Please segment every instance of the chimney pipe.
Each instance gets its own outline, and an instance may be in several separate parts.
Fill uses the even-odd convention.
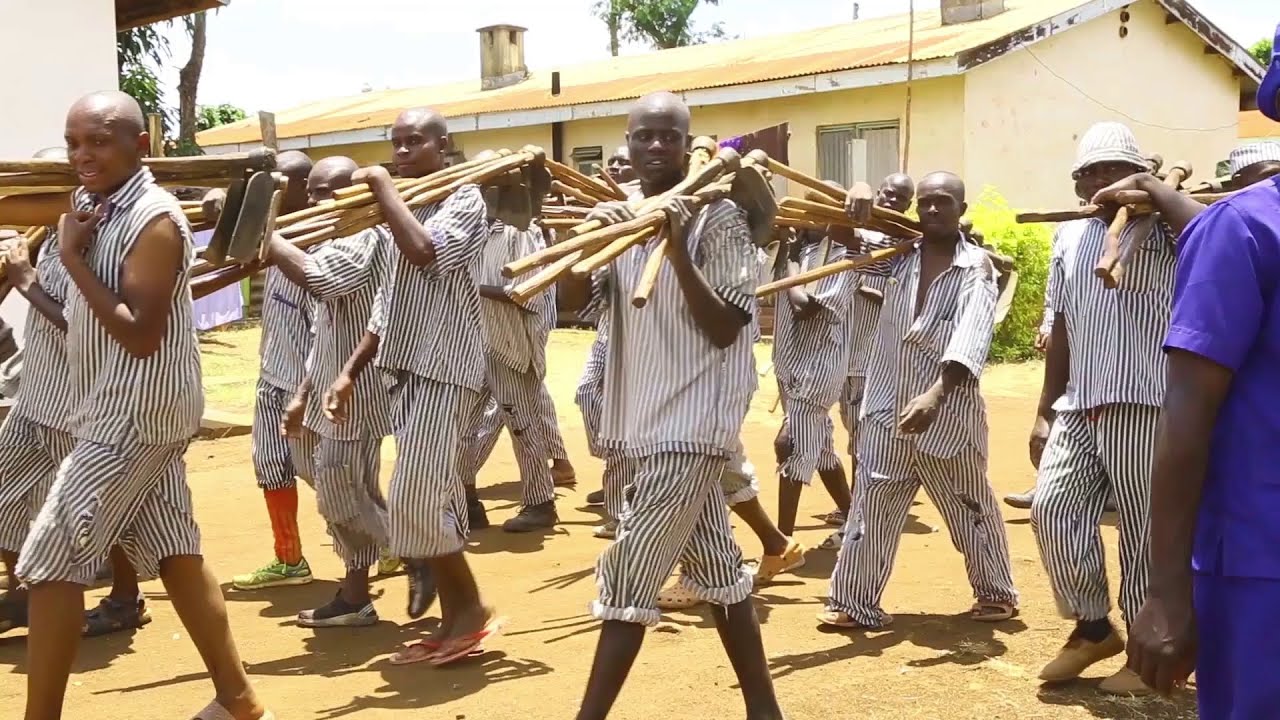
[[[529,75],[524,58],[524,36],[526,28],[510,25],[500,24],[477,29],[480,39],[482,90],[493,90],[517,84],[527,79]]]
[[[943,25],[952,25],[992,18],[1005,11],[1005,0],[940,0],[940,6]]]
[[[558,71],[553,71],[551,75],[551,95],[554,97],[560,94],[561,87],[560,72]]]

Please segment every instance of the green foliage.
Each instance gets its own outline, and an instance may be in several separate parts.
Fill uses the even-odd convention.
[[[994,188],[987,186],[975,202],[971,202],[967,216],[984,235],[986,242],[998,252],[1013,258],[1018,275],[1018,284],[1010,311],[995,333],[990,353],[990,360],[1002,362],[1024,360],[1035,356],[1034,342],[1043,314],[1043,305],[1052,235],[1050,227],[1043,224],[1019,224],[1015,222],[1015,214],[1003,197]]]
[[[216,127],[246,119],[247,113],[242,109],[230,104],[222,104],[215,106],[202,106],[198,107],[197,126],[197,131],[204,131]]]
[[[721,23],[716,23],[707,30],[694,31],[691,17],[701,1],[709,5],[718,5],[720,0],[598,0],[593,6],[593,12],[604,21],[612,33],[615,27],[620,35],[628,40],[646,42],[656,49],[666,49],[704,43],[725,38],[726,33]]]
[[[1266,38],[1254,44],[1250,49],[1250,53],[1261,65],[1265,67],[1270,65],[1273,49],[1273,39]]]
[[[145,114],[160,114],[168,125],[172,111],[164,106],[164,93],[156,71],[171,55],[168,41],[155,24],[131,29],[117,33],[117,53],[119,85],[121,90],[135,98]]]

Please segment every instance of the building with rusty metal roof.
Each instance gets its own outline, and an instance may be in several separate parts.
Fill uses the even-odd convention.
[[[452,142],[461,156],[492,147],[544,146],[555,158],[589,169],[623,140],[625,115],[632,100],[651,91],[668,90],[681,94],[693,109],[694,133],[726,137],[785,122],[790,124],[790,160],[797,168],[843,183],[878,180],[904,163],[914,176],[937,168],[958,171],[974,186],[993,185],[1017,206],[1057,205],[1074,200],[1068,173],[1079,133],[1099,120],[1121,120],[1134,128],[1145,150],[1210,168],[1237,140],[1239,112],[1248,108],[1262,71],[1250,55],[1185,0],[924,0],[912,23],[906,15],[864,20],[804,31],[667,50],[556,68],[526,68],[524,44],[538,39],[521,27],[498,25],[479,30],[483,76],[435,86],[378,91],[322,100],[274,112],[279,148],[304,150],[315,155],[346,154],[365,164],[387,160],[389,127],[401,109],[430,105],[449,118]],[[208,152],[242,151],[262,143],[258,121],[248,120],[202,132],[197,139]]]

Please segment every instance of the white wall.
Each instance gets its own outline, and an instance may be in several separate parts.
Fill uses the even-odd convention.
[[[115,12],[113,0],[0,0],[0,27],[3,31],[3,53],[14,65],[0,83],[0,108],[4,109],[0,125],[0,158],[13,159],[27,158],[40,149],[62,144],[66,111],[77,98],[90,92],[117,88],[115,37]],[[17,293],[11,293],[0,306],[0,318],[14,328],[15,337],[21,346],[28,305]]]
[[[93,91],[117,88],[115,37],[115,12],[113,0],[0,0],[0,28],[3,32],[3,56],[12,64],[0,84],[0,108],[5,108],[0,124],[0,158],[24,158],[43,148],[62,143],[65,115],[68,108],[78,97]]]

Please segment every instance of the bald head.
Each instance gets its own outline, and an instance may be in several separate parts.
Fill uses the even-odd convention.
[[[73,104],[68,114],[68,119],[78,114],[86,114],[99,118],[109,127],[115,130],[136,136],[146,131],[146,123],[144,115],[137,101],[127,94],[119,91],[101,91],[84,96]]]
[[[282,211],[287,214],[304,209],[308,206],[308,178],[314,166],[309,156],[299,151],[286,151],[279,153],[276,157],[276,171],[284,175],[288,180]]]
[[[359,167],[354,160],[344,156],[331,156],[319,160],[310,171],[305,182],[305,186],[309,204],[313,205],[326,200],[332,199],[334,191],[352,185],[351,177]]]
[[[685,157],[689,144],[690,111],[683,101],[672,93],[662,92],[648,95],[640,99],[628,114],[627,143],[632,166],[641,183],[641,190],[648,196],[663,192],[676,184],[684,175]]]
[[[141,109],[132,97],[117,91],[105,91],[84,96],[73,104],[67,114],[65,132],[68,159],[77,173],[80,183],[89,191],[96,194],[109,194],[119,188],[139,171],[142,159],[148,152],[150,143]]]
[[[449,141],[447,120],[439,113],[429,108],[416,108],[403,111],[397,118],[391,128],[391,139],[393,151],[392,160],[400,176],[406,178],[417,178],[436,172],[444,168]]]
[[[877,205],[900,212],[907,212],[915,195],[915,188],[914,181],[908,175],[901,173],[895,173],[886,177],[882,183],[877,193],[876,200]]]
[[[967,212],[965,184],[959,176],[950,172],[934,172],[924,177],[917,188],[917,204],[922,230],[926,240],[934,240],[942,242],[952,242],[959,236],[962,216]]]

